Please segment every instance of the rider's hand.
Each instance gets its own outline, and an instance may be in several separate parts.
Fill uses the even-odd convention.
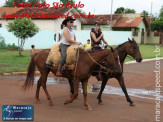
[[[80,42],[76,42],[77,45],[80,45],[82,43]]]

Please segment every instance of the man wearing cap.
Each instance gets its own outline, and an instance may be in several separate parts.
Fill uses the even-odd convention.
[[[92,50],[101,50],[102,49],[100,45],[101,45],[101,41],[102,41],[106,44],[108,45],[109,44],[105,41],[104,36],[101,31],[100,28],[100,24],[97,22],[95,22],[95,24],[94,28],[92,28],[90,36],[91,36],[91,40]]]
[[[61,59],[59,63],[59,64],[56,75],[57,76],[61,77],[62,76],[61,71],[62,68],[66,60],[67,55],[66,52],[67,49],[70,45],[75,44],[80,45],[81,43],[76,41],[76,39],[75,34],[72,28],[73,24],[76,19],[71,18],[73,17],[68,16],[62,23],[65,27],[64,27],[62,32],[61,35],[62,39],[60,40],[61,44],[60,45]]]

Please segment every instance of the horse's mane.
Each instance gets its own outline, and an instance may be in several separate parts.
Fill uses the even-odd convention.
[[[128,41],[125,42],[117,46],[115,49],[119,50],[124,44],[128,42]]]

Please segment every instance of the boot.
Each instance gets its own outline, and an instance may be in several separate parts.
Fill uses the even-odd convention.
[[[61,68],[62,70],[62,66],[63,65],[59,64],[58,69],[56,73],[56,76],[61,77],[62,77]]]
[[[48,66],[52,66],[53,64],[53,62],[49,60],[47,64]]]

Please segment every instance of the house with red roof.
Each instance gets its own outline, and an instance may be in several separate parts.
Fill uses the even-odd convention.
[[[65,18],[65,16],[69,15],[75,15],[79,14],[73,7],[72,9],[63,7],[63,8],[28,8],[20,8],[4,7],[0,7],[0,27],[7,27],[5,26],[15,18],[20,17],[22,17],[31,18],[36,25],[41,29],[53,30],[54,32],[59,31],[63,28],[62,23],[62,22]],[[77,18],[75,22],[74,23],[74,27],[73,25],[74,30],[81,30],[81,23],[86,21],[82,18]]]

